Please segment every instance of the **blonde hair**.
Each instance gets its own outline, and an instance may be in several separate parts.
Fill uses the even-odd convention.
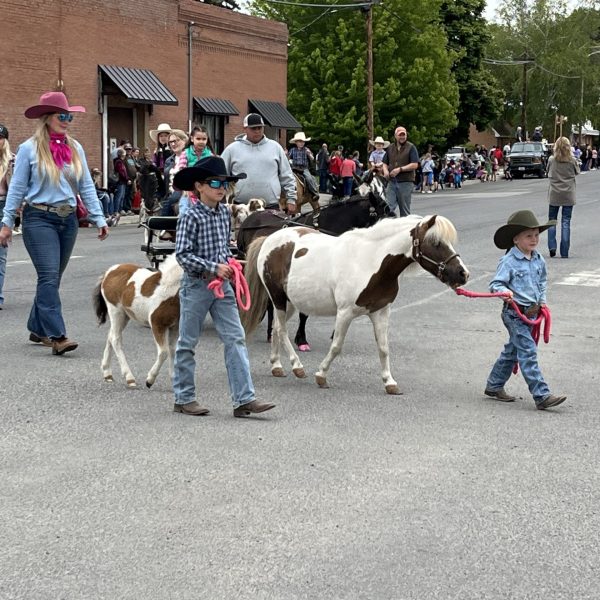
[[[556,161],[561,162],[570,162],[572,157],[571,146],[569,139],[563,136],[558,138],[554,144],[553,155]]]
[[[3,145],[0,151],[0,182],[7,175],[10,165],[12,156],[10,151],[10,147],[8,139],[4,138],[5,140]]]
[[[53,114],[48,114],[41,117],[33,138],[36,145],[36,153],[38,161],[38,169],[41,176],[44,177],[48,176],[50,180],[54,185],[58,185],[60,177],[60,172],[55,162],[50,150],[50,137],[48,123]],[[66,137],[66,143],[70,147],[72,155],[72,168],[76,180],[79,180],[83,172],[82,162],[75,144],[75,140],[67,134]]]

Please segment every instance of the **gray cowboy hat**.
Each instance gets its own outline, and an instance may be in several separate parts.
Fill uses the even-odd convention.
[[[210,156],[198,161],[195,166],[182,169],[175,176],[173,182],[176,188],[183,191],[193,191],[195,182],[203,182],[209,179],[221,179],[227,181],[237,181],[248,176],[244,173],[240,173],[236,175],[230,176],[222,158],[215,156]]]
[[[528,229],[539,229],[540,233],[551,227],[556,225],[556,220],[549,221],[541,226],[533,212],[529,210],[521,210],[515,212],[509,216],[507,223],[498,229],[494,235],[494,242],[497,247],[501,249],[509,249],[514,245],[513,238],[520,233]]]

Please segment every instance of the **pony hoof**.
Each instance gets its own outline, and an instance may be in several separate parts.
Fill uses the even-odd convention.
[[[398,386],[396,385],[386,385],[385,388],[386,393],[392,395],[401,395],[404,393],[400,391]]]
[[[127,383],[127,387],[132,388],[137,388],[137,384],[136,384],[135,380],[125,382]]]
[[[304,344],[302,344],[298,345],[298,350],[302,352],[310,352],[311,350],[311,349],[308,343]]]
[[[279,368],[273,368],[271,372],[274,377],[284,377],[286,376],[282,368],[278,367]]]
[[[266,342],[270,344],[271,342],[272,344],[272,337],[270,336],[268,336]]]
[[[146,381],[145,384],[146,382],[146,387],[150,389],[152,386],[154,382]]]
[[[325,377],[320,376],[316,376],[316,382],[320,388],[325,389],[329,389],[329,386]]]
[[[112,383],[114,382],[112,374],[104,377],[105,382]]]
[[[302,368],[296,368],[294,369],[293,370],[293,374],[298,378],[306,378],[307,375],[306,374],[304,369]]]

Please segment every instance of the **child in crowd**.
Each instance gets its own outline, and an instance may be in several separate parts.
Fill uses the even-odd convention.
[[[429,189],[428,189],[427,193],[432,193],[433,181],[434,161],[433,161],[430,153],[427,153],[421,162],[422,178],[421,193],[425,193],[425,186],[427,185]]]
[[[454,166],[453,173],[454,188],[457,189],[462,188],[462,168],[460,162],[456,162]]]
[[[550,221],[543,225],[539,224],[534,214],[528,210],[514,212],[509,218],[507,224],[499,228],[494,235],[494,242],[497,247],[508,251],[500,260],[494,279],[490,282],[490,292],[506,292],[524,315],[531,319],[536,319],[541,308],[546,305],[547,272],[544,259],[536,249],[539,243],[540,233],[555,225],[557,221]],[[511,402],[516,399],[505,391],[504,386],[510,377],[514,365],[517,361],[538,409],[542,410],[559,405],[566,400],[566,396],[558,396],[552,395],[539,367],[537,359],[537,347],[532,335],[532,326],[524,322],[507,300],[502,309],[502,320],[509,333],[509,340],[494,365],[487,381],[485,394],[502,402]]]
[[[353,159],[346,155],[342,161],[341,170],[341,174],[343,182],[343,195],[346,200],[351,196],[352,192],[353,178],[356,171],[356,164]]]
[[[194,192],[198,199],[177,222],[176,257],[184,272],[181,280],[179,336],[175,354],[173,383],[175,395],[174,412],[195,416],[206,415],[209,411],[199,405],[195,398],[195,349],[200,337],[206,315],[210,312],[216,330],[225,347],[225,362],[235,417],[244,417],[272,409],[276,405],[256,400],[250,372],[248,353],[234,293],[229,280],[234,276],[234,268],[227,263],[231,253],[229,247],[231,224],[231,213],[223,201],[228,183],[247,178],[245,173],[229,176],[223,158],[211,156],[197,162],[195,167],[185,168],[174,176],[174,186],[178,189]],[[208,284],[218,277],[224,281],[223,286],[224,298],[217,299]]]

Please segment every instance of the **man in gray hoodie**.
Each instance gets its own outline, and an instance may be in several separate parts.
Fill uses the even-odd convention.
[[[266,137],[264,133],[264,123],[260,114],[250,113],[244,118],[243,125],[245,133],[236,137],[234,141],[224,149],[222,156],[228,171],[233,174],[244,172],[248,178],[237,181],[235,191],[235,203],[245,203],[254,198],[263,198],[268,206],[278,204],[283,189],[286,198],[288,213],[292,214],[296,213],[296,200],[297,196],[295,180],[289,161],[283,148],[276,142]]]

